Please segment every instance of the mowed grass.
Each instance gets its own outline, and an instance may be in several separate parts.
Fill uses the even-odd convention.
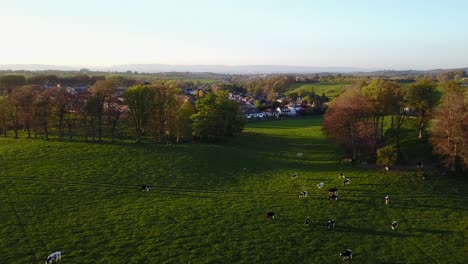
[[[65,263],[340,263],[339,253],[348,248],[353,250],[353,263],[464,263],[468,257],[465,242],[467,231],[466,179],[427,172],[424,180],[413,173],[384,172],[340,163],[340,151],[322,136],[320,118],[251,123],[242,135],[223,145],[199,144],[184,145],[60,143],[20,139],[0,139],[0,263],[43,263],[49,253],[61,250]],[[327,187],[339,187],[340,199],[336,202],[328,201]],[[342,170],[352,183],[345,187],[337,176]],[[333,218],[337,224],[334,230],[326,231],[323,224]],[[150,192],[138,191],[139,184],[151,185]],[[272,221],[265,218],[268,211],[276,211],[276,219]],[[396,231],[391,230],[390,225],[394,219],[401,224]],[[304,199],[298,199],[299,191],[307,190],[310,194]],[[313,223],[308,229],[304,225],[305,217],[310,217]],[[384,205],[385,194],[391,194],[391,204]],[[323,181],[325,189],[317,189],[316,184]],[[298,152],[304,152],[303,160],[296,157]],[[289,177],[294,173],[300,174],[296,180]]]
[[[330,98],[333,98],[339,95],[345,87],[350,84],[340,83],[311,83],[307,84],[294,84],[289,87],[287,92],[286,93],[286,94],[295,93],[300,93],[301,90],[307,92],[313,92],[317,95],[321,96],[323,94]]]

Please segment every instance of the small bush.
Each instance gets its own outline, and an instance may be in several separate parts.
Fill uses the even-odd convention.
[[[386,146],[381,148],[377,150],[377,164],[380,165],[386,165],[388,166],[393,165],[397,162],[398,156],[398,152],[396,147],[392,145],[390,146]]]

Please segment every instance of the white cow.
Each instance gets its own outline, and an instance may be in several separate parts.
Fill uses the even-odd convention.
[[[321,183],[317,184],[317,187],[321,189],[322,188],[324,187],[324,183],[323,182],[319,182]]]
[[[55,262],[59,262],[60,261],[61,263],[61,251],[60,251],[52,253],[48,256],[45,263],[48,264],[50,264],[54,262],[55,260]]]

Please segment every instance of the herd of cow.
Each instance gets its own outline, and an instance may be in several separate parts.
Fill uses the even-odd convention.
[[[338,201],[338,190],[339,189],[335,188],[328,189],[329,195],[329,201]],[[348,259],[352,259],[352,249],[347,249],[338,255],[344,260]],[[325,229],[329,230],[335,227],[335,220],[328,220],[325,225]],[[338,178],[345,179],[342,185],[349,185],[351,180],[346,178],[343,172],[338,173]],[[275,212],[271,211],[267,213],[267,219],[271,219],[271,220],[275,219]],[[298,198],[306,198],[308,193],[307,191],[301,191]],[[393,221],[391,225],[392,230],[395,230],[398,226],[398,221]],[[311,220],[309,216],[305,220],[305,226],[308,227],[311,225]],[[390,196],[386,195],[384,199],[384,204],[389,204],[390,200]],[[317,184],[317,188],[321,189],[325,186],[324,181]],[[295,172],[290,178],[295,179],[299,176]],[[418,169],[423,165],[418,163]]]
[[[61,252],[59,251],[51,254],[47,257],[46,264],[54,263],[52,262],[57,261],[61,261]],[[338,201],[338,190],[339,189],[335,188],[328,189],[330,201]],[[339,255],[343,260],[352,258],[352,249],[347,249]],[[338,178],[346,180],[343,181],[343,185],[349,185],[351,180],[346,178],[343,172],[338,173]],[[324,225],[327,230],[331,229],[335,227],[335,220],[330,220]],[[140,186],[140,191],[144,191],[148,192],[150,189],[149,185],[144,184]],[[275,219],[275,212],[272,211],[267,213],[267,219]],[[307,191],[301,191],[298,198],[306,198],[308,193]],[[398,221],[393,221],[391,225],[392,230],[395,230],[398,226]],[[385,204],[389,204],[391,198],[387,194],[384,199]],[[421,160],[417,165],[417,169],[423,169],[424,164]],[[305,221],[305,226],[310,226],[311,220],[308,216]],[[324,182],[321,182],[316,185],[320,189],[324,187]],[[296,179],[298,176],[297,172],[290,176],[292,179]],[[297,157],[303,158],[303,153],[298,153]],[[385,169],[387,170],[390,168],[386,167]],[[364,163],[367,165],[367,162]]]

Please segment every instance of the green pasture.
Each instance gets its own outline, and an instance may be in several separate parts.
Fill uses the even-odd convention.
[[[114,144],[68,143],[52,141],[0,138],[0,263],[43,263],[48,254],[62,250],[63,263],[343,263],[338,254],[348,247],[354,251],[351,263],[464,263],[468,258],[465,244],[468,224],[466,179],[457,176],[444,176],[435,170],[416,173],[412,167],[407,172],[396,170],[386,172],[371,165],[367,167],[340,162],[343,156],[334,143],[325,141],[322,131],[321,118],[316,118],[250,123],[243,134],[222,145],[200,144],[163,145],[123,142]],[[340,196],[338,202],[329,201],[327,189],[337,186]],[[352,183],[345,187],[337,176],[342,170]],[[328,231],[323,226],[330,219],[336,220],[336,228]],[[270,211],[276,212],[276,220],[267,220],[265,214]],[[139,191],[140,184],[148,184],[152,189],[148,192]],[[396,219],[401,225],[395,231],[389,226]],[[311,217],[312,226],[304,227],[305,217]],[[384,197],[388,194],[392,197],[389,205],[384,205]],[[297,196],[305,189],[309,197],[301,199]],[[315,187],[320,181],[325,183],[325,189]],[[296,157],[298,152],[305,153],[303,158]],[[296,180],[289,177],[294,173],[299,175]]]
[[[287,92],[285,93],[288,94],[293,93],[297,93],[299,94],[301,90],[305,92],[313,92],[317,95],[322,96],[320,95],[324,94],[328,97],[332,98],[337,96],[340,94],[344,87],[345,87],[350,84],[340,83],[310,83],[306,84],[294,84],[289,87]]]

